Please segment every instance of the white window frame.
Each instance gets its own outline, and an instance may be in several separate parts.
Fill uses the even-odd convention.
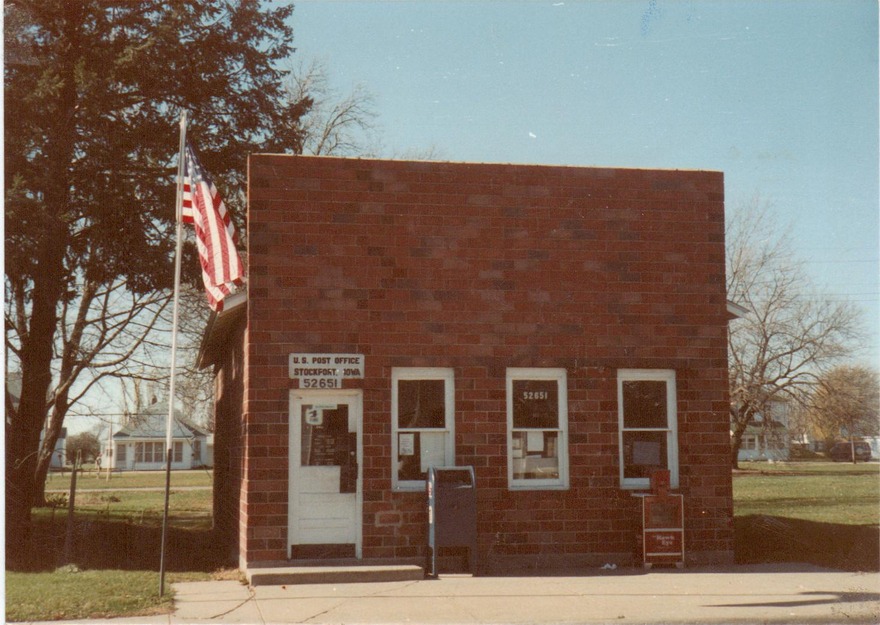
[[[397,491],[425,491],[425,480],[400,480],[397,463],[399,446],[399,433],[428,431],[433,432],[442,431],[445,436],[444,446],[445,456],[445,466],[455,466],[455,401],[454,368],[402,367],[394,367],[392,371],[391,405],[392,437],[391,451],[392,467],[392,490]],[[444,428],[400,428],[398,416],[398,383],[402,380],[444,380]]]
[[[173,463],[183,463],[183,441],[174,441],[172,449],[173,449]]]
[[[568,411],[567,382],[567,371],[563,368],[507,368],[506,373],[507,450],[507,470],[509,490],[567,490],[569,486]],[[533,479],[514,478],[513,441],[514,437],[513,412],[513,384],[514,380],[552,380],[558,383],[558,392],[557,455],[559,466],[559,478]],[[524,431],[528,428],[516,428],[516,431]]]
[[[116,459],[117,463],[121,463],[125,464],[127,461],[127,446],[124,444],[117,444],[117,450]]]
[[[666,383],[667,417],[666,428],[626,428],[626,431],[665,431],[667,447],[666,467],[670,472],[670,488],[679,488],[679,473],[677,423],[677,409],[676,374],[675,370],[659,369],[619,369],[617,377],[618,414],[618,434],[619,474],[621,489],[646,489],[650,487],[650,478],[624,478],[624,418],[623,385],[624,381],[661,381]]]

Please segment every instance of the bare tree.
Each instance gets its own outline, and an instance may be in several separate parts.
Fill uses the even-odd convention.
[[[181,290],[178,345],[179,355],[177,366],[176,399],[188,420],[213,431],[213,410],[214,378],[211,370],[200,370],[197,363],[202,338],[211,312],[206,303],[204,291],[198,287],[188,287]]]
[[[738,466],[738,454],[746,427],[760,415],[769,414],[771,402],[778,399],[802,404],[823,373],[850,354],[859,336],[859,316],[852,303],[832,301],[815,292],[801,264],[792,250],[789,235],[778,227],[759,198],[755,198],[735,214],[727,226],[727,287],[729,299],[748,310],[744,316],[731,322],[729,332],[729,365],[732,466]],[[766,425],[771,419],[761,419]]]
[[[314,60],[308,63],[301,63],[291,70],[286,86],[290,102],[300,103],[302,110],[295,110],[296,115],[292,121],[298,125],[294,133],[301,138],[301,144],[295,152],[302,154],[345,156],[358,155],[363,156],[374,155],[378,148],[375,121],[376,117],[374,97],[362,84],[355,85],[349,94],[342,96],[330,86],[326,66],[322,62]]]
[[[95,385],[107,377],[124,377],[147,364],[142,358],[150,344],[153,331],[168,303],[167,294],[139,294],[130,292],[125,278],[119,277],[104,283],[81,276],[70,289],[76,296],[61,301],[59,330],[56,335],[53,370],[55,375],[45,400],[46,421],[42,440],[38,448],[33,495],[35,505],[43,505],[45,498],[45,481],[58,438],[69,410],[86,396]],[[26,322],[29,300],[22,290],[8,280],[5,304],[7,365],[20,362],[22,341],[28,330]],[[17,406],[7,398],[7,410],[14,419]]]
[[[853,449],[853,463],[856,459],[854,444],[858,436],[876,436],[880,428],[878,417],[880,410],[880,384],[877,372],[864,366],[842,365],[833,369],[821,378],[811,394],[809,411],[810,421],[815,431],[828,442],[843,436],[849,439]]]
[[[71,463],[76,459],[78,453],[81,453],[81,460],[84,462],[94,462],[100,458],[101,450],[101,441],[94,432],[86,431],[70,436],[67,441],[66,450],[67,461]]]

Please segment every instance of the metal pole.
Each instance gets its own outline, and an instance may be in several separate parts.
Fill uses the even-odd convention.
[[[77,450],[74,460],[70,486],[66,532],[64,552],[64,563],[68,564],[72,562],[74,558],[74,523],[75,505],[77,482],[77,470],[81,460],[81,450]]]
[[[176,245],[172,324],[172,335],[170,359],[169,405],[166,429],[166,475],[164,509],[161,542],[160,567],[160,584],[159,591],[160,597],[164,596],[165,576],[165,562],[167,538],[172,452],[172,430],[174,407],[178,316],[179,308],[179,295],[181,275],[182,221],[182,204],[186,135],[186,111],[182,111],[180,122],[180,135],[176,200]]]
[[[113,426],[113,420],[111,415],[108,430],[108,434],[107,447],[108,451],[107,455],[106,480],[109,481],[111,476],[111,466],[115,461],[115,456],[113,446],[112,430]]]

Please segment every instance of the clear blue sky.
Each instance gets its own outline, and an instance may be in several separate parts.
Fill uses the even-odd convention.
[[[832,299],[851,299],[861,307],[872,339],[864,358],[878,364],[880,265],[878,125],[878,10],[876,0],[797,2],[717,1],[666,2],[658,0],[589,2],[549,1],[341,2],[298,1],[292,19],[298,60],[323,59],[334,86],[345,92],[360,82],[374,94],[387,154],[434,147],[443,160],[622,167],[723,170],[728,213],[758,194],[784,224],[790,224],[796,248],[820,289]]]

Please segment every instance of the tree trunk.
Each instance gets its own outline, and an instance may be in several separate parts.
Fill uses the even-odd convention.
[[[76,2],[66,5],[62,36],[70,42],[61,65],[59,76],[62,82],[55,105],[55,124],[46,147],[46,180],[40,224],[42,232],[33,233],[41,238],[35,249],[36,270],[33,277],[29,326],[21,341],[21,362],[22,384],[20,402],[11,422],[7,422],[6,477],[6,536],[7,562],[13,566],[26,564],[31,550],[31,515],[41,431],[45,423],[48,391],[51,383],[54,340],[58,325],[58,306],[66,284],[64,258],[68,245],[68,217],[70,213],[70,166],[73,159],[76,128],[75,121],[77,98],[76,69],[81,41],[79,30],[81,7]]]
[[[38,457],[38,466],[36,467],[33,506],[45,506],[45,489],[46,479],[57,441],[63,428],[63,424],[69,407],[69,391],[78,374],[77,362],[88,312],[97,289],[97,284],[87,279],[83,285],[76,319],[64,345],[52,411]]]
[[[744,433],[748,425],[749,419],[750,418],[746,415],[731,411],[733,426],[733,430],[731,440],[731,465],[732,469],[739,469],[738,458],[738,454],[742,444]]]
[[[21,402],[15,419],[6,424],[6,501],[5,505],[6,525],[6,555],[8,565],[12,568],[25,564],[30,544],[31,533],[30,514],[33,495],[34,473],[42,419],[39,416],[38,410]],[[27,400],[31,405],[34,400]],[[23,377],[23,381],[31,377]]]
[[[46,479],[60,434],[63,428],[63,424],[66,411],[62,405],[59,410],[59,403],[60,399],[56,399],[56,403],[49,418],[46,433],[40,446],[35,473],[34,482],[33,505],[37,507],[46,506],[45,495]]]
[[[34,499],[34,490],[41,433],[46,417],[47,396],[51,381],[51,377],[54,337],[58,321],[57,312],[63,273],[63,242],[66,237],[59,219],[53,232],[47,233],[40,251],[40,270],[34,278],[33,299],[29,331],[22,343],[22,389],[19,407],[12,423],[7,425],[7,487],[6,498],[7,554],[14,560],[25,555],[30,540],[30,512]]]

